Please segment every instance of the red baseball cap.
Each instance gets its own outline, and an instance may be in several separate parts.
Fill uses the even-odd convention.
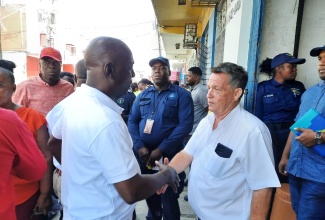
[[[43,57],[48,57],[52,58],[57,61],[59,62],[63,62],[62,61],[61,53],[57,50],[51,47],[46,47],[42,49],[40,55],[40,59],[45,58]]]

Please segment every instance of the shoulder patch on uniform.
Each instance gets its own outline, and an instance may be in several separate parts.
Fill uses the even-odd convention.
[[[124,103],[124,99],[123,98],[119,98],[117,101],[118,104],[120,104]]]

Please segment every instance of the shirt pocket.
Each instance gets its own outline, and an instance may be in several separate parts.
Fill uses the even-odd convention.
[[[150,105],[151,100],[146,100],[144,101],[140,101],[139,104],[141,116],[141,118],[144,118],[149,117]]]
[[[214,152],[206,152],[206,158],[207,158],[204,166],[204,170],[205,170],[213,177],[219,179],[223,179],[228,175],[226,175],[229,170],[231,167],[231,165],[232,157],[228,158],[225,158],[221,157]]]
[[[277,94],[268,94],[264,95],[263,99],[264,107],[265,111],[269,112],[271,111],[272,113],[274,109],[278,107],[279,100],[277,96],[275,95]]]
[[[163,117],[166,118],[177,118],[178,116],[177,100],[175,99],[173,100],[167,99],[164,103]]]

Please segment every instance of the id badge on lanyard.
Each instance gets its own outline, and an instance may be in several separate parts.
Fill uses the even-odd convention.
[[[154,119],[153,121],[150,117],[150,119],[147,119],[146,122],[144,130],[144,133],[149,134],[151,134],[151,131],[154,123]]]

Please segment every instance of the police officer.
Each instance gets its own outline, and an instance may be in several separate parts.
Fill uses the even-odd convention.
[[[152,70],[151,75],[154,85],[147,88],[139,94],[133,104],[128,123],[129,131],[133,141],[133,147],[139,162],[142,174],[151,174],[156,173],[154,161],[166,157],[171,159],[179,152],[183,149],[182,141],[192,129],[193,125],[194,112],[193,101],[190,93],[186,90],[178,86],[173,85],[169,80],[170,72],[170,67],[168,59],[161,57],[150,60],[149,64]],[[178,175],[181,180],[177,195],[169,187],[165,193],[161,196],[156,194],[147,199],[147,203],[149,210],[147,219],[167,219],[180,220],[180,211],[178,201],[179,195],[183,189],[185,176],[184,171]]]
[[[116,101],[116,102],[120,107],[124,109],[121,115],[126,124],[127,124],[130,111],[131,111],[132,105],[136,97],[136,96],[133,92],[131,88],[130,88],[127,93],[122,96],[119,97]]]
[[[297,73],[297,64],[301,64],[305,63],[306,59],[298,59],[287,53],[280,53],[272,59],[268,58],[261,63],[261,72],[265,72],[274,76],[269,80],[260,82],[257,87],[256,103],[255,110],[255,115],[267,125],[270,131],[272,138],[274,159],[275,161],[275,166],[279,179],[281,183],[288,183],[287,177],[279,174],[277,167],[281,159],[282,153],[290,131],[290,127],[293,123],[299,108],[301,97],[305,89],[304,85],[300,82],[295,80]]]

